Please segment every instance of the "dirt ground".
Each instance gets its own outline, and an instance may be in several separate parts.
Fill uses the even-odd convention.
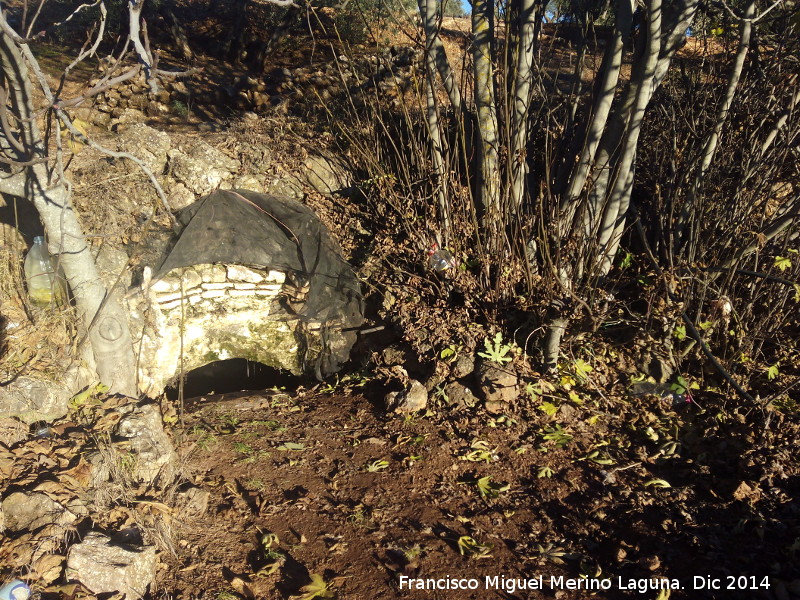
[[[800,532],[797,465],[798,421],[775,417],[767,430],[757,430],[750,415],[726,413],[724,399],[704,399],[675,409],[656,397],[588,401],[582,408],[566,404],[551,418],[526,401],[506,415],[491,417],[482,411],[435,408],[420,416],[386,415],[376,391],[367,389],[293,395],[274,392],[231,400],[224,396],[190,408],[182,450],[189,479],[211,492],[207,513],[199,519],[174,522],[175,556],[165,555],[157,596],[180,598],[261,598],[314,597],[300,590],[318,574],[337,598],[732,598],[791,598],[799,592],[797,552]],[[438,581],[444,589],[412,590],[404,577]],[[763,435],[772,451],[747,452],[748,441]],[[663,576],[678,590],[652,590]],[[473,585],[477,589],[446,589],[447,585]],[[249,404],[269,405],[256,410],[241,410]],[[721,583],[718,590],[709,589],[715,579]],[[627,419],[627,431],[616,428]]]
[[[142,531],[147,542],[160,542],[159,575],[150,599],[206,600],[316,598],[364,599],[421,598],[588,599],[800,598],[800,464],[800,412],[742,407],[740,400],[711,391],[698,391],[691,402],[674,403],[671,397],[633,396],[628,386],[632,370],[593,363],[593,373],[574,360],[549,380],[527,370],[518,400],[502,414],[490,414],[481,406],[455,407],[434,387],[428,411],[408,416],[385,412],[383,380],[372,369],[311,389],[207,396],[187,402],[184,423],[171,426],[185,480],[208,492],[208,505],[200,517],[176,512],[146,491],[135,491],[113,510],[151,504],[170,531],[157,541],[153,531]],[[42,469],[52,448],[71,446],[71,424],[55,424],[45,453],[34,457]],[[83,592],[65,593],[33,585],[41,599],[93,597]],[[438,317],[409,305],[423,330]],[[615,352],[600,339],[587,342],[588,351]],[[199,89],[207,91],[220,73],[209,70]],[[460,33],[448,39],[448,51],[462,45]],[[110,529],[116,517],[110,513],[105,521],[90,525]],[[179,410],[175,401],[162,400],[167,412]],[[72,453],[65,453],[65,469],[75,465]],[[60,476],[56,468],[42,476],[49,481]],[[3,563],[0,546],[0,575],[12,574]],[[354,239],[341,241],[352,252]],[[326,221],[335,221],[337,213],[331,209]]]

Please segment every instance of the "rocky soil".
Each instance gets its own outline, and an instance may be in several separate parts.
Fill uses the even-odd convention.
[[[68,308],[54,316],[31,315],[25,304],[17,270],[26,242],[6,224],[2,230],[2,383],[37,373],[40,389],[58,415],[28,414],[0,420],[0,580],[22,578],[40,598],[256,599],[319,598],[530,598],[535,599],[800,598],[800,462],[800,415],[795,404],[747,406],[705,374],[698,374],[680,391],[664,386],[675,367],[627,339],[575,337],[554,372],[544,372],[526,350],[482,322],[465,321],[476,309],[456,300],[450,280],[425,269],[422,253],[411,266],[386,264],[378,216],[367,216],[346,157],[328,154],[330,134],[303,120],[303,101],[377,90],[391,102],[406,90],[419,50],[394,45],[381,55],[355,58],[333,53],[320,64],[284,67],[264,76],[240,71],[218,78],[220,65],[210,60],[199,83],[174,82],[157,97],[142,96],[142,81],[129,81],[75,115],[109,150],[133,154],[161,183],[174,210],[219,187],[242,187],[302,200],[318,212],[368,285],[371,324],[386,327],[364,338],[352,364],[337,378],[321,383],[275,380],[273,390],[215,394],[212,386],[184,402],[164,397],[133,402],[109,396],[93,384],[80,393],[65,383],[69,350],[79,334]],[[145,173],[128,159],[77,146],[71,165],[77,208],[88,228],[113,241],[113,251],[99,260],[110,282],[128,259],[144,261],[148,251],[146,227],[167,229],[166,211]],[[382,268],[399,278],[379,287],[372,278]],[[414,589],[408,578],[431,580],[438,589]],[[451,336],[459,326],[468,347]]]

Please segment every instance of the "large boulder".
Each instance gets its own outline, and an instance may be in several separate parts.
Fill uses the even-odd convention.
[[[224,184],[233,180],[234,174],[238,172],[240,165],[238,161],[230,158],[220,151],[198,138],[169,151],[169,172],[175,180],[181,183],[192,192],[198,195],[209,194]]]
[[[78,366],[71,366],[64,371],[58,381],[37,376],[21,375],[6,385],[0,394],[0,418],[15,417],[26,423],[34,423],[40,421],[52,421],[67,414],[69,399],[92,381],[92,375],[88,369]]]
[[[340,160],[317,155],[312,155],[305,160],[301,172],[301,179],[311,187],[321,194],[330,195],[349,188],[352,184],[352,177],[347,168]]]
[[[14,492],[2,500],[2,512],[4,516],[4,527],[14,532],[23,531],[32,531],[53,524],[64,526],[70,525],[76,521],[77,515],[61,504],[52,499],[47,494],[36,492]]]
[[[117,138],[117,146],[119,151],[131,154],[142,161],[157,177],[164,172],[167,162],[167,158],[171,145],[169,134],[157,130],[142,123],[134,123],[122,131]]]
[[[114,543],[111,538],[96,532],[90,532],[83,541],[70,547],[67,559],[67,579],[79,581],[95,594],[103,594],[117,592],[124,594],[126,600],[137,600],[145,595],[155,578],[157,562],[156,550],[154,546],[137,546]]]

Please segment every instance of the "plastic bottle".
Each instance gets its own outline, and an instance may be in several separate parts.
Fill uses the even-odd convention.
[[[451,252],[446,249],[439,247],[438,243],[433,243],[428,252],[428,264],[431,269],[438,273],[442,273],[450,269],[454,269],[456,266],[456,261]]]
[[[46,246],[43,236],[35,236],[34,242],[25,259],[24,269],[29,298],[37,306],[48,306],[53,303],[62,304],[66,301],[66,292],[63,278],[57,275],[53,259]]]
[[[31,591],[27,584],[16,578],[0,588],[0,600],[28,600],[31,594]]]

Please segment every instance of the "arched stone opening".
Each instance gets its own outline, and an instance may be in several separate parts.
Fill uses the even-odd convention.
[[[206,395],[277,389],[289,392],[294,390],[303,383],[306,379],[261,363],[239,358],[211,362],[185,374],[183,388],[184,398],[194,398]],[[177,381],[166,387],[165,393],[169,400],[178,400],[179,382]]]

